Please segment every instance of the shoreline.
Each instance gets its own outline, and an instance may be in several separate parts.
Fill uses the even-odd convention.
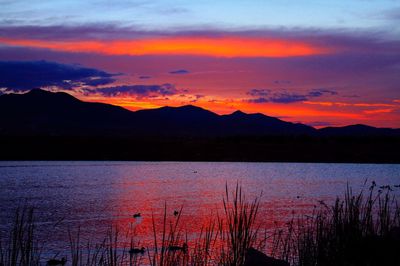
[[[384,164],[391,163],[396,164],[400,163],[400,138],[394,137],[375,138],[367,137],[362,138],[350,137],[326,138],[292,137],[274,137],[246,138],[242,137],[232,138],[159,138],[145,137],[141,138],[129,137],[101,137],[79,136],[74,137],[52,136],[1,136],[0,143],[2,150],[0,160],[43,160],[58,161],[62,160],[71,161],[87,160],[112,161],[171,161],[204,162],[276,162],[309,163],[365,163]]]

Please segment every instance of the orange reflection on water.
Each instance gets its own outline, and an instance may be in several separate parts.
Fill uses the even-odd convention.
[[[150,185],[147,180],[133,180],[128,173],[121,184],[122,188],[115,189],[122,192],[116,196],[118,206],[114,207],[115,216],[120,218],[113,219],[113,224],[125,232],[130,231],[136,246],[154,247],[154,237],[153,218],[156,230],[157,241],[161,241],[164,225],[164,213],[166,217],[166,231],[170,233],[170,228],[176,224],[179,215],[179,223],[178,228],[181,239],[180,243],[187,242],[192,249],[199,240],[200,235],[210,223],[215,222],[214,233],[215,238],[218,230],[218,218],[225,219],[223,202],[225,183],[228,178],[224,176],[213,178],[213,184],[204,184],[208,181],[199,180],[197,186],[187,180],[180,178],[166,177],[164,181],[158,181]],[[266,200],[261,198],[257,226],[271,233],[275,229],[282,227],[295,216],[301,216],[311,213],[314,205],[309,199],[292,197],[273,199]],[[249,202],[261,194],[247,191],[246,195]],[[188,172],[186,177],[197,178],[196,173]],[[141,213],[141,218],[132,218],[133,213]],[[228,194],[232,196],[234,187],[232,185]],[[216,238],[215,247],[219,246],[221,241]],[[174,216],[174,212],[182,209],[178,216]],[[177,187],[175,182],[180,182]],[[175,192],[176,188],[180,192]]]

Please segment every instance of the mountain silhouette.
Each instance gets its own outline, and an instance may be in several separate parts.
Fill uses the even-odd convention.
[[[399,129],[376,128],[364,125],[354,125],[342,127],[329,127],[318,130],[304,124],[288,122],[259,113],[249,114],[239,111],[224,115],[219,115],[199,107],[188,105],[177,107],[163,107],[155,109],[132,111],[108,104],[84,102],[66,93],[55,93],[36,89],[24,94],[8,94],[0,95],[0,160],[116,160],[211,161],[274,161],[297,162],[355,162],[400,163],[400,136]]]
[[[102,134],[106,133],[113,128],[118,131],[120,126],[122,126],[125,120],[131,118],[131,112],[123,108],[107,104],[83,102],[66,93],[59,92],[55,93],[37,89],[35,89],[25,94],[9,94],[0,96],[0,112],[8,115],[3,115],[0,119],[0,133],[6,134],[27,135],[81,135],[90,134],[98,132]]]
[[[319,132],[320,135],[331,136],[400,136],[400,129],[384,128],[378,128],[361,124],[355,124],[357,125],[352,125],[341,127],[328,127],[320,129]]]
[[[355,125],[343,127],[331,127],[318,130],[312,127],[299,123],[288,122],[259,113],[249,114],[239,111],[226,115],[219,115],[199,107],[188,105],[177,107],[163,107],[155,109],[132,111],[113,105],[101,103],[84,102],[66,93],[45,91],[40,89],[35,89],[25,94],[6,94],[0,96],[0,134],[7,135],[93,136],[143,136],[150,137],[175,136],[194,137],[265,136],[314,135],[332,136],[383,135],[400,135],[400,131],[396,129],[378,128],[362,125]]]

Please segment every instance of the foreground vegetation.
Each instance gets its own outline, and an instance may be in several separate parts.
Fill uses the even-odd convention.
[[[130,244],[122,240],[121,231],[113,227],[109,230],[101,243],[82,243],[79,232],[69,234],[69,254],[66,259],[58,256],[50,260],[42,254],[43,248],[36,240],[33,208],[17,209],[11,230],[6,235],[0,235],[0,266],[23,265],[111,265],[145,265],[158,266],[181,265],[198,265],[249,266],[250,256],[248,251],[254,248],[264,252],[273,257],[299,266],[318,265],[326,266],[335,265],[355,266],[360,265],[400,265],[400,210],[395,197],[391,196],[390,187],[384,187],[378,190],[374,181],[368,190],[355,194],[348,187],[343,199],[337,198],[332,207],[320,201],[320,206],[316,208],[311,216],[299,217],[289,222],[283,227],[275,228],[271,235],[260,229],[263,225],[258,214],[260,198],[255,198],[252,202],[247,201],[238,184],[232,193],[227,188],[223,203],[223,213],[205,223],[196,239],[189,239],[182,228],[181,216],[182,208],[171,220],[167,215],[167,207],[165,203],[162,224],[157,224],[156,219],[152,216],[153,240],[152,246],[141,248],[134,240],[134,235],[130,235]],[[283,264],[261,264],[265,265],[285,265]]]

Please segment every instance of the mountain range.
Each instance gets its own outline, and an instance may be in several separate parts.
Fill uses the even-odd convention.
[[[221,137],[244,136],[248,137],[273,136],[378,136],[400,136],[400,129],[379,128],[363,125],[353,125],[342,127],[329,127],[318,129],[299,123],[288,122],[259,113],[249,114],[237,111],[227,115],[220,115],[196,106],[188,105],[177,107],[165,107],[135,111],[130,111],[121,107],[102,103],[84,102],[66,93],[60,92],[51,92],[39,89],[35,89],[25,94],[5,94],[0,96],[0,135],[9,135],[13,136],[30,135],[53,136],[132,136],[161,137],[165,136],[180,137]]]

